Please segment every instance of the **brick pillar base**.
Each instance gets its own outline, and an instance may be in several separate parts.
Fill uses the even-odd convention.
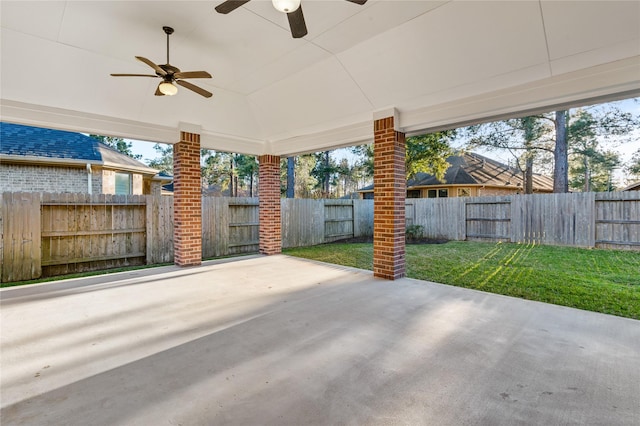
[[[405,134],[394,130],[394,117],[388,117],[374,121],[374,245],[373,264],[374,276],[392,280],[404,277],[405,273],[405,209],[406,187],[405,158]]]
[[[281,222],[280,157],[271,155],[263,155],[259,157],[259,249],[260,253],[268,255],[281,253]]]
[[[200,148],[200,135],[181,131],[180,142],[173,146],[174,180],[174,263],[179,266],[201,265],[202,255],[201,191]]]

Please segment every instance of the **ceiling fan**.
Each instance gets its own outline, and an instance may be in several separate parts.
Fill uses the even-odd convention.
[[[172,96],[176,94],[178,90],[174,83],[193,91],[198,94],[207,98],[211,97],[212,93],[184,80],[191,78],[213,78],[207,71],[191,71],[183,72],[178,68],[170,65],[169,58],[169,37],[174,31],[172,27],[164,26],[163,29],[167,37],[167,63],[162,65],[158,65],[144,57],[136,56],[136,59],[146,64],[154,70],[156,74],[111,74],[111,76],[120,77],[148,77],[161,78],[162,80],[157,87],[155,93],[156,96]]]
[[[293,38],[300,38],[308,34],[307,29],[301,5],[301,0],[272,0],[274,8],[281,12],[286,13],[287,15],[291,31]],[[228,0],[215,7],[215,9],[218,13],[227,14],[251,0]],[[345,0],[360,5],[365,4],[367,0]]]

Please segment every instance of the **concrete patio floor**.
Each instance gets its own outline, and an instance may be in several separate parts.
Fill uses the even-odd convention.
[[[213,262],[189,269],[166,267],[1,290],[1,425],[371,425],[515,425],[519,424],[640,425],[640,321],[632,320],[409,279],[392,282],[372,278],[372,273],[278,255],[270,257],[256,256]]]

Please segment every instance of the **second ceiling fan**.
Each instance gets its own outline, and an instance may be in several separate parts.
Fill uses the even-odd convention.
[[[301,0],[272,0],[273,6],[279,11],[287,14],[287,16],[293,38],[300,38],[308,34],[303,12],[302,11]],[[250,1],[251,0],[228,0],[215,7],[215,9],[218,13],[227,14]],[[365,4],[367,0],[345,0],[353,3],[361,5]]]

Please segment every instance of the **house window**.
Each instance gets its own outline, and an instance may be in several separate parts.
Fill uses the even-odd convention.
[[[131,186],[132,181],[131,174],[127,173],[117,172],[115,174],[115,194],[120,195],[130,195],[132,192],[132,184]]]
[[[419,190],[408,190],[407,193],[406,198],[421,198],[421,191]]]
[[[427,192],[427,198],[447,198],[448,196],[448,189],[429,189]]]
[[[457,191],[457,196],[460,197],[469,197],[471,196],[471,192],[470,188],[458,188]]]
[[[363,192],[362,194],[362,198],[366,200],[369,199],[374,199],[374,192]]]

